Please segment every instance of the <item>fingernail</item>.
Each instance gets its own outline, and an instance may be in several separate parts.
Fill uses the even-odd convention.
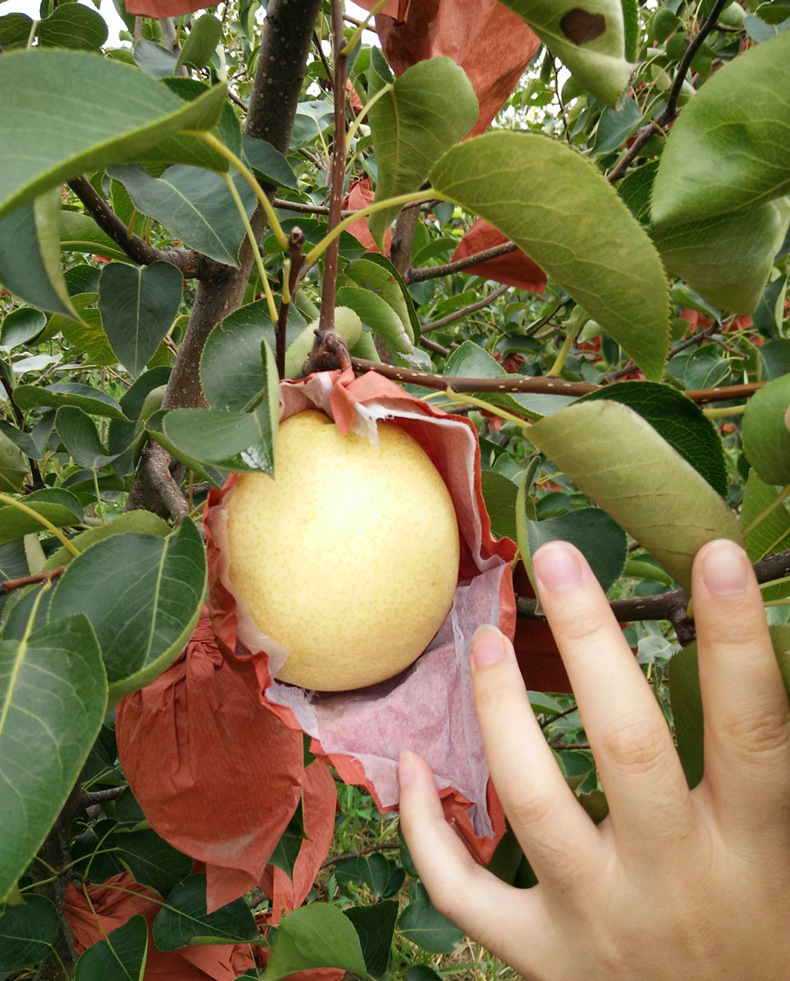
[[[506,649],[504,637],[496,627],[486,624],[478,627],[473,635],[472,644],[472,655],[475,667],[479,669],[488,666],[501,660],[505,657]]]
[[[411,751],[403,748],[400,753],[398,769],[399,784],[402,788],[410,785],[413,778],[413,755]]]
[[[533,568],[542,586],[551,590],[565,589],[575,586],[582,580],[582,567],[579,554],[575,549],[561,542],[552,542],[540,547],[533,556]]]
[[[746,588],[749,578],[749,565],[747,557],[737,545],[727,540],[720,540],[711,543],[707,546],[701,558],[702,566],[702,578],[708,590],[716,595],[731,596],[743,592]]]

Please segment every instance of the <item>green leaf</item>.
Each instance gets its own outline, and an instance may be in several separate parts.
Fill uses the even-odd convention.
[[[94,307],[99,295],[95,293],[83,293],[73,297],[72,302],[80,318],[79,322],[54,313],[50,318],[46,331],[40,340],[50,339],[60,332],[72,350],[72,356],[79,354],[83,356],[83,363],[99,366],[115,365],[117,360],[110,346],[102,326],[100,312]]]
[[[668,302],[666,281],[659,256],[646,233],[602,175],[575,150],[539,134],[492,132],[472,139],[446,153],[431,170],[431,182],[442,195],[480,215],[517,243],[633,358],[648,378],[660,378],[668,348]]]
[[[409,353],[413,346],[404,328],[402,320],[388,302],[374,292],[357,287],[346,286],[338,289],[336,295],[336,304],[354,310],[364,324],[385,341],[394,352]]]
[[[98,304],[104,330],[118,360],[135,377],[141,373],[170,329],[178,313],[184,285],[182,273],[170,263],[158,261],[146,267],[138,267],[117,263],[106,265],[101,273]]]
[[[255,942],[258,938],[258,929],[254,917],[242,897],[207,915],[206,903],[206,876],[201,874],[190,876],[177,885],[167,897],[167,901],[154,920],[153,932],[154,942],[160,951],[171,951],[193,944],[223,944]]]
[[[167,88],[126,64],[86,53],[44,49],[11,53],[0,60],[0,91],[14,92],[13,100],[6,100],[0,120],[0,217],[11,212],[55,185],[108,164],[138,158],[152,146],[183,129],[208,129],[215,125],[225,100],[225,86],[218,86],[192,102],[183,102]]]
[[[784,31],[772,40],[749,49],[715,72],[684,109],[671,131],[661,157],[652,195],[652,215],[655,223],[666,223],[707,218],[787,194],[790,189],[790,101],[786,98],[790,85],[790,32]]]
[[[478,112],[478,102],[473,88],[462,68],[449,57],[441,56],[417,62],[400,75],[384,95],[372,106],[368,115],[378,166],[376,202],[392,197],[418,190],[426,180],[431,167],[444,151],[463,138],[476,123]],[[400,209],[397,205],[371,215],[369,222],[370,230],[382,251],[386,229]]]
[[[190,519],[186,519],[168,538],[130,533],[100,541],[75,558],[59,581],[49,608],[49,620],[76,611],[84,612],[92,623],[100,644],[113,702],[157,677],[181,651],[191,635],[200,613],[206,581],[205,554],[201,537]]]
[[[274,456],[271,450],[271,431],[266,419],[266,414],[260,406],[252,412],[229,412],[211,409],[178,409],[170,411],[163,419],[164,434],[180,453],[203,464],[231,471],[255,471],[272,472]]]
[[[640,416],[625,406],[613,401],[592,401],[574,404],[534,424],[529,431],[529,439],[590,498],[657,559],[684,588],[689,592],[692,558],[704,543],[715,538],[729,538],[741,544],[742,536],[735,515],[708,483]]]
[[[48,440],[54,424],[54,413],[46,413],[39,422],[35,424],[29,433],[17,429],[4,421],[0,419],[0,431],[19,447],[23,454],[33,460],[42,460],[45,456]]]
[[[380,852],[337,861],[334,866],[338,884],[342,888],[353,882],[362,883],[368,887],[376,900],[389,898],[398,892],[404,881],[404,870]]]
[[[173,443],[165,434],[163,430],[164,421],[169,414],[168,410],[158,410],[146,421],[145,431],[177,460],[182,463],[188,468],[201,480],[207,480],[220,487],[227,478],[227,472],[223,470],[217,470],[209,466],[204,467],[198,459],[189,455],[177,447]]]
[[[98,51],[108,38],[108,27],[98,12],[78,3],[67,3],[54,9],[51,14],[39,22],[37,34],[43,46]]]
[[[51,900],[43,896],[27,893],[24,896],[24,903],[17,905],[8,905],[0,918],[0,963],[3,973],[8,972],[13,973],[23,968],[35,966],[48,955],[58,934],[59,924],[57,909]]]
[[[267,142],[244,134],[243,139],[244,155],[257,176],[265,181],[294,190],[298,190],[297,178],[285,156]]]
[[[100,729],[107,706],[107,685],[97,641],[88,619],[76,613],[27,633],[20,641],[0,640],[0,825],[4,830],[0,843],[0,901],[5,898],[36,853],[61,810]],[[32,628],[35,607],[29,620]]]
[[[135,43],[133,56],[135,62],[143,72],[157,79],[163,79],[174,74],[176,70],[177,56],[162,46],[149,40],[142,38]]]
[[[419,324],[408,289],[396,269],[384,256],[371,255],[350,262],[345,271],[346,285],[356,285],[375,293],[392,307],[400,319],[411,343],[415,343],[415,337],[419,330]]]
[[[240,412],[252,407],[264,389],[261,355],[261,344],[264,339],[273,350],[276,345],[275,329],[271,322],[266,301],[260,300],[244,306],[235,311],[214,328],[209,336],[201,356],[200,375],[205,396],[212,408]],[[289,307],[286,340],[289,346],[307,323],[293,304]]]
[[[83,952],[76,965],[74,975],[74,981],[95,981],[100,978],[104,981],[142,981],[148,950],[148,925],[144,916],[136,913],[120,926],[110,932],[106,939],[95,943]]]
[[[78,465],[93,470],[97,470],[112,462],[115,456],[107,453],[99,438],[94,422],[81,409],[74,406],[64,406],[58,410],[56,418],[56,429],[67,451]]]
[[[495,471],[485,469],[482,473],[482,489],[493,533],[498,537],[507,537],[515,541],[516,537],[516,525],[515,510],[518,487],[511,479]]]
[[[463,940],[464,934],[450,919],[434,908],[426,894],[421,894],[403,909],[399,921],[399,933],[426,951],[433,954],[450,954]]]
[[[67,491],[59,489],[43,489],[26,496],[23,502],[24,506],[38,514],[57,527],[61,527],[81,524],[84,519],[82,508],[74,495]],[[45,530],[44,525],[33,516],[11,505],[0,507],[0,545],[28,534],[38,534]]]
[[[112,536],[132,532],[143,535],[155,535],[165,539],[171,532],[171,528],[163,518],[144,509],[119,513],[101,525],[86,530],[70,539],[70,544],[80,552],[101,541]],[[51,570],[70,563],[75,557],[62,545],[47,558],[42,570]]]
[[[16,47],[25,47],[30,36],[30,32],[33,25],[32,19],[23,13],[13,13],[0,18],[0,43],[7,52]]]
[[[183,65],[190,65],[198,69],[206,67],[213,56],[222,38],[222,25],[216,16],[206,12],[194,21],[176,62],[176,71]]]
[[[297,972],[327,967],[338,968],[363,977],[368,973],[358,935],[351,922],[337,907],[322,903],[313,903],[285,915],[280,922],[268,965],[263,975],[264,981],[280,981]]]
[[[59,223],[60,209],[60,190],[40,195],[35,201],[25,204],[0,220],[0,281],[8,289],[26,302],[45,310],[52,311],[68,316],[75,316],[63,275],[60,259]]]
[[[697,646],[695,641],[673,656],[669,665],[669,682],[672,712],[675,728],[678,752],[689,787],[695,787],[701,780],[704,772],[703,711],[698,669]],[[770,627],[771,638],[786,690],[790,699],[790,627],[783,625]]]
[[[667,269],[684,279],[702,298],[716,307],[740,314],[752,314],[760,303],[766,283],[773,267],[774,258],[784,240],[790,218],[790,211],[785,203],[780,207],[778,202],[767,201],[749,205],[739,210],[700,220],[653,227],[650,234]]]
[[[784,504],[775,504],[779,495],[775,485],[767,483],[760,478],[754,469],[750,469],[745,490],[741,514],[741,523],[745,530],[747,555],[752,562],[790,547],[790,513]]]
[[[23,410],[44,406],[58,408],[62,406],[76,406],[91,414],[127,422],[129,421],[116,400],[102,391],[87,385],[76,383],[55,383],[45,388],[35,386],[21,385],[16,388],[14,394],[16,404]]]
[[[125,186],[138,210],[154,218],[167,228],[169,232],[189,246],[221,262],[238,267],[238,252],[245,233],[244,225],[226,182],[221,175],[195,167],[178,165],[171,167],[159,178],[152,177],[139,165],[108,167],[108,174]],[[249,217],[254,209],[257,199],[253,190],[239,174],[234,174],[233,179]]]
[[[750,463],[762,479],[770,483],[784,485],[790,483],[790,432],[785,423],[785,414],[790,404],[790,373],[770,382],[757,392],[747,403],[743,418],[742,434],[744,451]]]
[[[153,889],[161,895],[166,896],[177,884],[192,871],[193,860],[170,845],[149,827],[131,831],[117,830],[107,838],[104,846],[112,850],[114,855],[132,875],[135,881]]]
[[[30,307],[23,307],[13,311],[6,316],[0,327],[0,351],[9,352],[35,338],[43,329],[46,324],[46,318],[40,310]]]
[[[398,914],[398,903],[394,900],[389,900],[369,906],[353,906],[344,910],[344,914],[351,922],[357,932],[368,974],[380,978],[386,974],[389,962],[391,946]]]
[[[639,414],[690,464],[695,468],[722,497],[726,497],[729,487],[723,447],[719,434],[699,406],[680,392],[668,386],[649,382],[633,381],[608,386],[581,398],[580,402],[608,400],[620,402]]]
[[[129,261],[127,254],[86,215],[77,212],[61,211],[60,231],[61,250],[71,252],[80,252],[92,254],[98,254],[107,258],[125,261]]]
[[[543,543],[559,540],[571,542],[583,553],[604,591],[608,590],[621,575],[626,562],[628,541],[624,531],[599,508],[584,508],[566,513],[557,517],[534,521],[527,520],[526,525],[531,556]]]
[[[608,105],[614,106],[628,83],[633,67],[624,57],[624,25],[620,0],[587,0],[582,7],[574,0],[500,0],[525,20],[555,56],[560,58],[575,77],[598,99]]]

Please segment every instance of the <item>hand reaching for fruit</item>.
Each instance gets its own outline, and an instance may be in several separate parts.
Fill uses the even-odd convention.
[[[473,676],[476,704],[494,782],[512,827],[540,883],[530,890],[513,889],[476,864],[444,819],[430,770],[418,755],[405,751],[401,760],[401,821],[413,860],[437,907],[531,981],[662,981],[679,978],[775,981],[790,976],[790,938],[786,929],[790,869],[790,709],[766,625],[760,593],[746,555],[730,541],[713,541],[702,548],[694,561],[693,584],[705,726],[705,774],[699,786],[689,792],[668,726],[587,564],[571,545],[555,542],[538,549],[533,559],[541,600],[564,658],[609,804],[609,815],[597,828],[576,801],[559,770],[531,710],[511,646],[495,628],[481,628],[473,646]]]

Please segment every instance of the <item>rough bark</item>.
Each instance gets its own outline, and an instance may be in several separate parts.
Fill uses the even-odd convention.
[[[281,152],[287,153],[297,107],[300,99],[307,57],[310,47],[314,23],[321,6],[320,0],[270,0],[268,7],[245,131],[250,136],[265,140]],[[241,304],[254,259],[246,240],[240,254],[240,268],[224,267],[213,275],[199,282],[191,315],[168,385],[163,402],[164,408],[205,406],[199,374],[199,362],[207,337],[214,326]],[[129,497],[127,509],[145,508],[167,517],[172,513],[159,494],[144,458]],[[259,207],[251,218],[252,231],[259,238],[266,223],[262,211]],[[274,187],[264,187],[272,195]]]

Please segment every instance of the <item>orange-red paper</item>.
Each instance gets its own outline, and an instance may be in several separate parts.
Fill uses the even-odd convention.
[[[350,181],[348,192],[341,203],[341,210],[346,211],[354,211],[359,210],[373,203],[375,196],[370,179],[366,177]],[[350,224],[346,230],[358,240],[369,251],[381,252],[369,229],[369,219],[364,217]],[[385,237],[384,255],[390,255],[392,232],[388,227]]]
[[[521,250],[516,250],[468,267],[463,272],[540,294],[544,292],[547,280],[546,273]],[[504,234],[482,219],[478,219],[463,237],[452,257],[453,262],[505,243],[508,239]]]
[[[495,0],[391,0],[376,17],[376,25],[385,55],[395,74],[399,75],[417,62],[442,55],[449,56],[464,69],[476,93],[479,104],[478,120],[469,135],[476,135],[485,131],[508,98],[540,45],[540,40],[520,17]],[[370,11],[377,0],[359,0],[360,5]]]
[[[126,697],[117,707],[116,728],[119,755],[126,777],[151,826],[174,847],[206,865],[208,910],[216,909],[259,884],[271,854],[300,802],[305,776],[302,734],[287,726],[259,699],[257,680],[250,662],[226,662],[217,648],[208,617],[204,613],[184,654],[150,685]],[[334,821],[335,793],[332,785],[331,800],[324,801],[320,817],[330,836]],[[304,818],[315,823],[314,815]]]
[[[482,622],[496,623],[512,637],[515,623],[515,606],[510,567],[516,548],[509,539],[493,540],[481,490],[479,448],[474,427],[464,418],[449,415],[413,397],[392,382],[373,372],[356,379],[351,371],[317,373],[303,380],[281,383],[281,419],[308,408],[317,408],[332,416],[341,431],[372,437],[379,419],[399,425],[422,445],[445,480],[454,502],[461,538],[460,575],[453,608],[426,652],[406,672],[384,683],[351,692],[315,694],[271,679],[287,654],[254,625],[242,600],[233,592],[227,573],[224,500],[236,484],[233,476],[222,489],[210,492],[204,520],[207,535],[209,570],[209,606],[219,644],[232,664],[254,664],[263,700],[289,725],[312,736],[311,751],[334,766],[344,782],[366,786],[382,810],[393,809],[398,803],[397,761],[401,747],[421,753],[432,766],[448,817],[452,817],[475,855],[487,862],[505,827],[501,808],[489,785],[489,774],[473,704],[469,664],[472,632]],[[344,559],[341,555],[327,556],[328,568]]]

